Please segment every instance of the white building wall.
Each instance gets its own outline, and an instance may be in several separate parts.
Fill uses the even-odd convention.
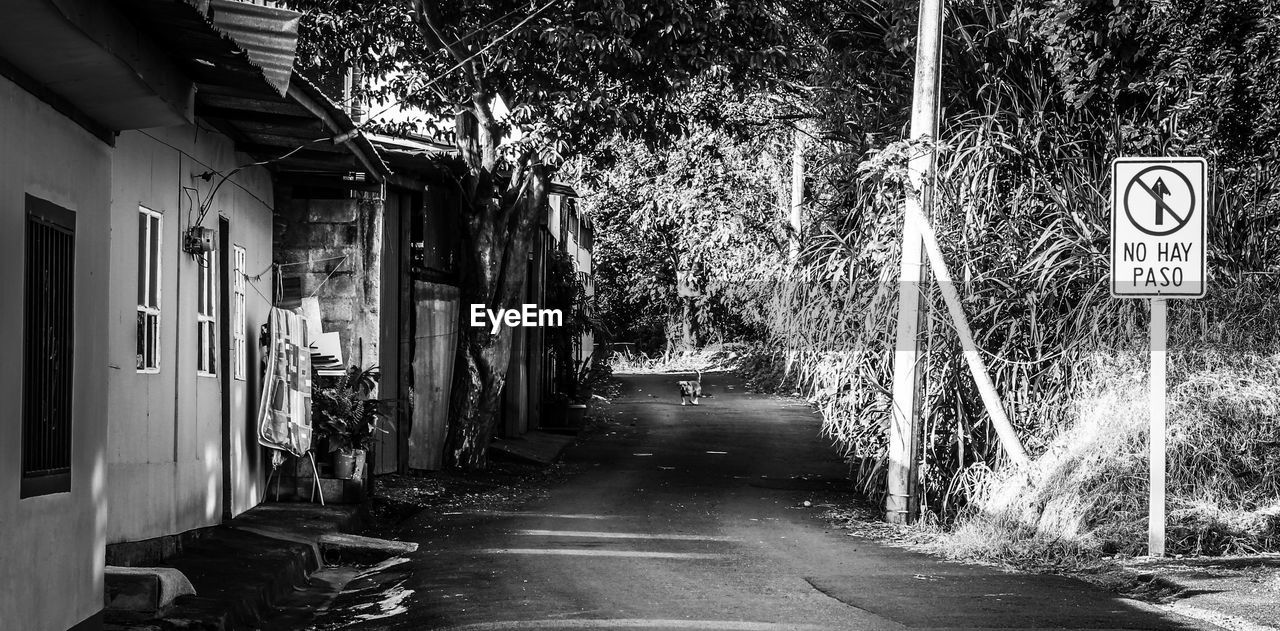
[[[0,285],[6,293],[0,301],[0,329],[11,333],[4,359],[0,365],[0,521],[0,628],[39,631],[68,629],[96,615],[103,606],[103,549],[106,527],[106,367],[109,363],[102,315],[108,305],[108,247],[111,168],[110,147],[8,80],[0,77]],[[20,358],[23,305],[25,195],[30,194],[75,212],[76,221],[71,492],[19,499],[22,461],[22,374]]]
[[[249,413],[256,408],[259,329],[270,307],[263,295],[272,296],[270,272],[250,284],[246,296],[248,362],[245,381],[232,381],[231,462],[223,463],[222,373],[231,367],[217,365],[217,376],[197,375],[197,290],[199,262],[181,249],[182,235],[195,220],[222,175],[206,180],[194,176],[210,171],[226,173],[252,159],[236,153],[229,139],[200,127],[184,126],[121,133],[113,158],[114,178],[111,211],[112,251],[111,294],[106,331],[110,356],[108,413],[111,419],[107,444],[109,518],[107,526],[108,543],[142,540],[220,523],[223,512],[223,466],[231,467],[233,515],[258,503],[265,478],[261,449],[257,446]],[[201,226],[218,229],[220,215],[230,219],[231,242],[246,249],[248,274],[268,271],[272,258],[272,188],[268,173],[260,167],[240,171],[219,187]],[[138,280],[137,218],[139,205],[162,213],[160,349],[160,373],[148,374],[136,371],[136,291]]]

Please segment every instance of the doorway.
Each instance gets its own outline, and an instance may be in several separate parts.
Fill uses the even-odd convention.
[[[218,267],[218,333],[219,371],[221,414],[221,447],[222,517],[224,521],[231,519],[233,506],[232,488],[232,415],[233,369],[231,356],[232,288],[232,258],[230,220],[220,214],[218,224],[217,255]]]

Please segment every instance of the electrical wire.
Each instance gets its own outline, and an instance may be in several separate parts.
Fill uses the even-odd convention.
[[[236,166],[225,174],[182,149],[143,130],[136,130],[145,136],[176,151],[208,169],[205,173],[195,175],[208,181],[215,175],[223,176],[212,189],[207,200],[200,204],[200,212],[194,223],[189,222],[189,228],[200,226],[212,205],[218,190],[237,173],[243,169],[271,164],[285,159],[310,146],[320,142],[331,141],[336,137],[317,138],[300,145],[277,157]],[[358,132],[373,122],[375,118],[402,104],[408,99],[418,95],[456,70],[461,68],[485,53],[520,29],[546,10],[557,4],[561,0],[549,0],[505,32],[474,53],[453,66],[423,85],[414,89],[413,94],[393,102],[369,117],[362,123],[356,126],[354,131]],[[513,15],[513,11],[464,36],[451,45],[455,45]],[[274,213],[276,209],[255,193],[237,182],[231,182]]]
[[[204,162],[181,148],[151,134],[144,130],[134,130],[149,138],[178,152],[204,167],[212,171],[216,172],[215,167]],[[258,196],[255,192],[236,182],[232,181],[231,183],[255,199],[266,208],[274,211],[274,207]]]
[[[281,263],[272,263],[256,275],[249,275],[245,274],[246,277],[255,280],[260,280],[262,276],[273,269],[278,268],[291,267],[304,265],[308,265],[336,260],[344,259],[348,257],[344,255],[304,261]]]
[[[256,280],[241,271],[241,275],[245,277],[246,283],[251,288],[266,302],[268,306],[273,306],[276,304],[270,299],[256,286],[255,282],[260,281],[260,277]]]
[[[517,8],[501,16],[455,40],[447,46],[437,51],[436,54],[440,54],[449,48],[457,46],[469,40],[475,36],[497,24],[519,13],[522,8]],[[363,96],[352,89],[352,94],[346,98],[337,101],[337,104],[343,105],[347,105]]]
[[[348,256],[342,256],[342,261],[338,263],[312,292],[308,297],[309,298],[315,297],[323,286],[330,280],[335,273],[340,270],[347,260]]]
[[[206,203],[202,205],[201,210],[194,223],[191,227],[200,226],[212,205],[216,193],[227,180],[243,169],[266,165],[283,160],[310,146],[321,142],[334,140],[332,136],[312,140],[300,145],[277,157],[237,166],[223,176],[219,182],[212,188]],[[210,167],[210,171],[195,176],[207,181],[215,174],[220,173]]]
[[[214,175],[223,175],[211,191],[208,200],[200,205],[200,213],[190,227],[200,226],[213,203],[215,194],[226,181],[243,169],[266,165],[286,159],[309,146],[325,141],[333,141],[334,137],[319,138],[300,145],[277,157],[237,166],[225,174],[182,149],[143,130],[137,130],[142,134],[181,153],[210,170],[196,176],[209,180]],[[561,0],[549,0],[505,32],[474,53],[453,66],[420,87],[414,88],[413,94],[393,102],[369,117],[354,128],[357,132],[369,125],[378,117],[422,92],[458,69],[482,55]],[[461,38],[450,46],[458,44],[514,14],[512,11]],[[233,181],[233,184],[274,212],[275,208],[249,189]]]
[[[550,0],[533,12],[510,29],[490,42],[478,51],[462,60],[457,64],[446,70],[422,86],[414,89],[414,93],[393,102],[369,117],[356,128],[359,129],[369,125],[373,120],[409,99],[420,94],[437,82],[445,78],[454,71],[463,67],[508,37],[544,11],[561,0]]]

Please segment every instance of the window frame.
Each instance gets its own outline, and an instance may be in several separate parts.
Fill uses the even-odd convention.
[[[217,263],[216,251],[204,251],[195,257],[197,265],[197,307],[196,311],[197,331],[196,339],[197,347],[197,376],[215,377],[217,373],[217,286],[215,270]]]
[[[232,379],[246,381],[247,365],[247,271],[247,251],[243,246],[233,245],[232,251],[233,259],[232,282],[232,321],[231,326],[232,348]]]
[[[148,340],[153,362],[148,364],[143,352],[142,367],[138,367],[137,353],[135,357],[135,369],[138,374],[159,374],[161,370],[161,333],[163,297],[162,292],[162,274],[163,266],[159,260],[163,251],[163,213],[139,204],[139,215],[145,218],[146,233],[138,235],[143,242],[143,249],[138,252],[140,277],[136,279],[140,295],[144,301],[148,300],[154,288],[154,305],[140,302],[137,306],[138,317],[142,319],[153,318],[154,324],[149,328],[143,325],[143,336],[150,332],[152,338]],[[135,350],[142,341],[137,339],[135,334]],[[150,238],[154,229],[155,239]]]
[[[20,499],[69,492],[73,467],[76,418],[75,399],[75,332],[77,217],[73,211],[28,194],[25,199],[21,301],[23,314],[20,436]],[[43,268],[46,280],[53,275],[64,275],[69,285],[64,294],[49,301],[48,292],[32,286],[34,228],[38,225],[61,234],[70,241],[52,246],[63,248],[64,260]],[[33,357],[45,357],[50,352],[59,360],[60,370],[52,373],[44,366],[32,367]],[[38,321],[33,306],[36,291],[41,295],[45,319]],[[34,437],[30,432],[38,426],[40,417],[45,419],[42,433]],[[62,335],[36,334],[34,328],[43,332],[57,330]],[[38,378],[34,372],[52,380],[31,381]],[[46,249],[44,261],[49,262],[50,250]],[[50,414],[59,418],[49,422]]]

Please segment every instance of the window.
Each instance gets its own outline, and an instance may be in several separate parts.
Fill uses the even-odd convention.
[[[160,278],[161,214],[140,205],[138,219],[138,254],[136,370],[143,373],[159,373]]]
[[[217,352],[215,344],[215,280],[214,268],[216,261],[215,252],[209,251],[195,257],[198,264],[197,331],[197,373],[203,375],[214,375]]]
[[[416,277],[435,282],[455,282],[461,255],[461,229],[457,207],[458,202],[451,192],[429,189],[426,198],[402,206],[402,211],[409,214],[408,224],[410,239],[410,270]]]
[[[20,498],[70,491],[72,425],[75,228],[75,215],[70,211],[31,196],[26,196],[25,253],[23,304],[24,314],[22,404],[22,473]]]
[[[232,350],[233,378],[244,381],[247,366],[246,323],[246,250],[240,246],[233,246],[234,267],[232,275],[233,291]]]

